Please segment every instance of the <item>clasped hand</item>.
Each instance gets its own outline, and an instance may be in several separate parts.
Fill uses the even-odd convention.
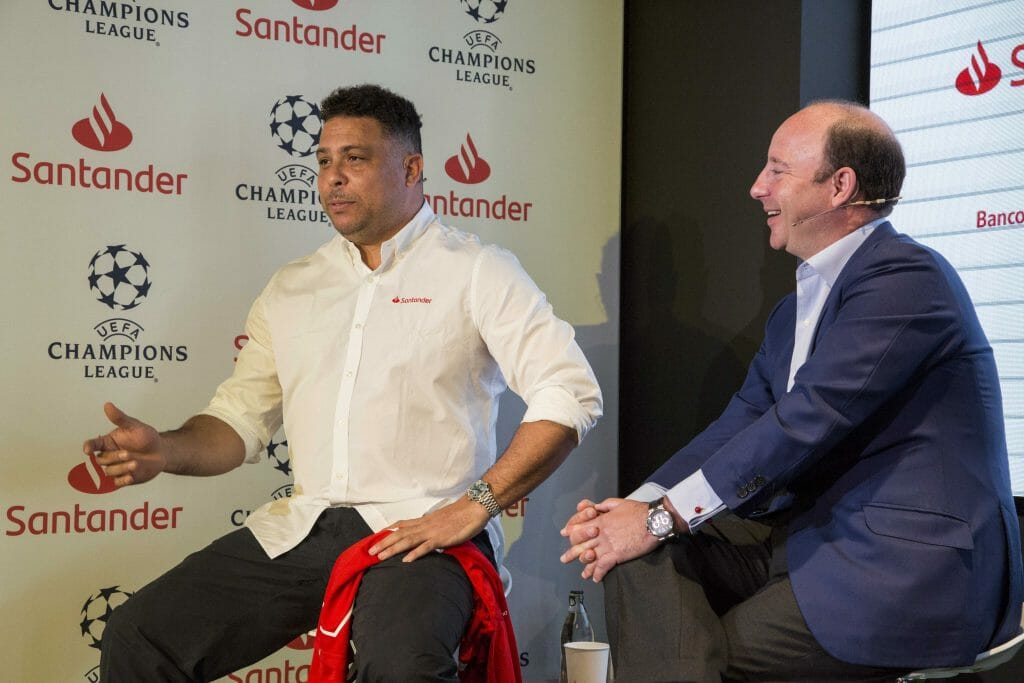
[[[646,529],[647,504],[639,501],[617,498],[609,498],[597,504],[585,499],[577,505],[576,512],[567,522],[560,533],[569,540],[571,546],[560,558],[564,564],[577,560],[584,564],[582,578],[599,582],[616,565],[646,554],[657,546],[658,542]]]

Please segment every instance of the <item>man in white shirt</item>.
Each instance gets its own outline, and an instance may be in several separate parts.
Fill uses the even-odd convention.
[[[616,673],[629,681],[775,680],[780,681],[890,680],[914,668],[969,664],[977,653],[1015,635],[1019,627],[1022,579],[1019,528],[1010,491],[1002,405],[993,354],[966,290],[945,258],[895,231],[886,219],[898,198],[906,167],[894,132],[876,115],[854,103],[830,101],[812,104],[786,120],[772,137],[767,163],[750,190],[766,211],[771,246],[799,257],[796,292],[784,298],[770,314],[763,341],[742,386],[719,417],[624,500],[582,501],[562,531],[572,544],[561,560],[584,562],[583,577],[606,582],[605,602]]]
[[[269,503],[248,517],[245,528],[225,536],[141,590],[110,617],[102,641],[101,676],[103,681],[207,681],[264,657],[315,625],[334,558],[359,539],[388,527],[396,530],[369,550],[382,561],[366,573],[355,602],[352,630],[356,681],[456,680],[454,652],[470,614],[473,598],[464,572],[450,557],[433,551],[471,540],[500,567],[502,552],[500,510],[522,498],[556,469],[601,414],[601,392],[568,324],[555,317],[547,300],[510,253],[438,222],[424,199],[419,116],[411,102],[376,85],[336,89],[321,105],[323,124],[317,154],[321,203],[339,234],[315,252],[280,269],[253,305],[245,326],[249,338],[233,374],[218,389],[209,406],[178,429],[160,433],[107,403],[103,408],[116,429],[84,444],[118,486],[142,483],[161,473],[217,475],[256,458],[283,422],[295,477],[294,496]],[[496,461],[495,426],[499,397],[508,385],[526,401],[527,412],[505,453]]]

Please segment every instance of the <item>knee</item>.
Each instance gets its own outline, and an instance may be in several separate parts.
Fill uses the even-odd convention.
[[[357,645],[354,659],[358,673],[356,680],[367,683],[400,681],[410,683],[444,680],[455,680],[457,676],[457,668],[454,655],[449,653],[423,652],[416,653],[397,648],[392,644],[381,647],[371,646],[364,644],[361,648]]]

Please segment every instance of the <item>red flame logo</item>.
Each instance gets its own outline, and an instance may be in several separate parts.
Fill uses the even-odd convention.
[[[118,121],[104,94],[100,95],[100,107],[93,107],[92,116],[78,121],[74,125],[71,132],[74,139],[87,148],[97,151],[117,151],[126,147],[131,143],[133,138],[131,130],[126,126]]]
[[[977,43],[978,53],[971,56],[971,66],[961,71],[956,78],[956,86],[960,93],[969,96],[975,96],[988,92],[997,85],[1001,78],[1002,73],[1000,67],[989,61],[981,41]]]
[[[97,463],[93,454],[85,456],[85,461],[72,468],[67,475],[68,483],[77,491],[89,494],[104,494],[113,491],[116,487],[112,479],[104,473],[101,466]]]
[[[446,162],[444,167],[449,177],[458,182],[468,184],[475,184],[485,181],[490,175],[490,166],[484,159],[480,157],[468,132],[465,144],[461,145],[460,154],[450,157]]]
[[[323,11],[331,9],[337,5],[338,0],[291,0],[294,4],[305,9],[316,11]]]

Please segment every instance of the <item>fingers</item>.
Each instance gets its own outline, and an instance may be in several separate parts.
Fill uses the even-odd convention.
[[[583,562],[593,561],[596,557],[596,550],[593,549],[599,544],[599,539],[593,539],[574,545],[560,556],[560,560],[564,565],[578,559]],[[586,555],[590,559],[583,559]]]
[[[122,426],[121,422],[128,416],[111,402],[106,402],[103,406],[104,413],[109,421],[116,426]]]
[[[599,513],[588,501],[582,501],[578,507],[579,511],[571,517],[560,531],[560,534],[564,537],[570,536],[572,528],[579,525],[597,518]],[[589,504],[585,507],[580,507],[585,503]]]
[[[625,499],[617,498],[609,498],[595,505],[595,510],[600,513],[608,512],[614,509],[624,502],[626,502]]]

